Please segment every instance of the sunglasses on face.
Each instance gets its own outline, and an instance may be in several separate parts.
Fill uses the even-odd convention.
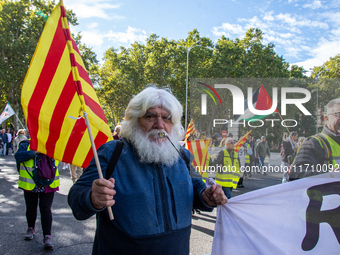
[[[235,142],[228,142],[228,144],[235,144]]]

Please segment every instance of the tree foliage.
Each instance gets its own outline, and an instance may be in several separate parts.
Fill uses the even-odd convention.
[[[187,55],[189,64],[188,74],[189,78],[235,78],[289,78],[291,74],[288,63],[275,53],[273,43],[263,44],[263,34],[261,30],[252,28],[248,30],[244,38],[232,40],[223,36],[214,44],[209,37],[201,37],[196,29],[188,33],[187,38],[176,41],[165,38],[160,38],[154,34],[150,35],[145,44],[136,42],[128,48],[110,49],[106,52],[103,65],[100,72],[101,79],[99,96],[110,122],[114,125],[122,119],[126,107],[132,96],[141,90],[147,84],[169,87],[185,108],[186,84],[186,71]],[[299,71],[302,72],[302,68],[295,67],[292,72],[293,76],[298,75]],[[190,94],[190,82],[188,91]]]
[[[54,1],[40,0],[20,0],[16,1],[6,0],[1,0],[0,5],[0,92],[1,96],[0,101],[0,106],[2,110],[8,100],[15,111],[23,119],[21,104],[21,88],[32,57],[45,24],[47,18],[55,7]],[[79,47],[86,66],[93,74],[95,79],[96,69],[98,62],[95,55],[92,50],[80,43],[80,35],[76,36]],[[70,24],[77,25],[77,19],[72,10],[66,10],[67,18]]]

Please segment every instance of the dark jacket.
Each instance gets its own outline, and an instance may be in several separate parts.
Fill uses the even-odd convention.
[[[308,137],[303,143],[299,149],[294,162],[292,166],[289,174],[290,180],[293,180],[319,174],[321,173],[314,170],[317,169],[317,165],[322,166],[325,161],[325,150],[321,146],[317,139],[312,137]],[[340,135],[333,132],[325,125],[322,132],[323,133],[329,136],[340,145]]]
[[[260,157],[266,157],[267,154],[270,158],[270,150],[268,145],[267,142],[262,142],[262,141],[258,143],[256,147],[257,156]]]
[[[116,202],[112,209],[115,220],[110,220],[106,209],[98,210],[93,207],[90,198],[92,182],[99,177],[97,171],[96,165],[93,159],[80,178],[72,187],[69,192],[68,201],[75,217],[79,220],[85,220],[97,213],[97,226],[93,248],[93,254],[162,254],[167,255],[178,254],[189,255],[189,247],[191,224],[192,207],[203,210],[212,211],[212,207],[206,205],[202,197],[202,193],[205,188],[204,182],[200,179],[191,179],[189,173],[186,162],[181,158],[172,166],[140,163],[138,156],[131,144],[122,137],[123,149],[112,175],[115,180],[115,187],[116,193],[115,198]],[[111,141],[98,148],[98,155],[104,177],[106,174],[106,168],[118,141]],[[183,148],[186,157],[190,159],[190,152]]]
[[[288,140],[283,142],[283,148],[282,161],[287,162],[285,163],[290,163],[292,162],[288,162],[288,157],[291,156],[295,156],[295,152],[290,141]]]
[[[2,132],[0,135],[2,139],[2,142],[5,143],[3,144],[8,143],[8,138],[6,133],[2,134]]]

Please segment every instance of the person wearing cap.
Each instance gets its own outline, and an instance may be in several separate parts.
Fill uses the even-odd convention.
[[[264,161],[266,156],[270,157],[270,150],[268,145],[266,141],[266,137],[262,135],[261,140],[258,144],[256,148],[257,154],[257,156],[259,160],[259,169],[261,173],[261,174],[266,175],[266,172],[263,171]]]
[[[181,124],[183,109],[179,101],[169,90],[152,87],[148,87],[131,99],[127,107],[124,120],[121,124],[121,139],[107,142],[98,148],[98,156],[103,174],[107,179],[99,178],[95,160],[92,160],[81,176],[69,191],[68,202],[77,220],[85,220],[96,214],[97,222],[92,254],[117,254],[132,255],[139,254],[188,255],[190,251],[190,239],[192,215],[192,207],[204,211],[211,211],[218,205],[223,205],[228,201],[220,185],[216,183],[207,188],[201,178],[191,178],[189,169],[193,158],[191,153],[179,144],[184,136],[184,130]],[[106,176],[108,166],[112,156],[118,160],[112,172]],[[110,206],[115,220],[110,220],[106,207]],[[117,153],[115,149],[118,145],[122,146],[121,152]]]
[[[216,176],[216,180],[215,178],[216,183],[221,185],[225,195],[228,199],[231,198],[232,190],[236,188],[241,175],[240,166],[240,162],[238,154],[234,150],[235,142],[233,138],[229,137],[230,138],[226,138],[225,143],[226,148],[219,152],[216,159],[215,159],[214,163],[216,162],[217,167]]]

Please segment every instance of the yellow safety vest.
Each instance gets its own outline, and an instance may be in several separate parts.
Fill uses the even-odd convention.
[[[335,141],[329,136],[323,133],[322,133],[318,135],[320,135],[324,137],[328,142],[330,146],[332,159],[332,162],[331,162],[334,168],[339,167],[340,165],[340,148],[339,144]],[[313,138],[317,139],[323,149],[325,145],[327,149],[327,145],[320,139],[317,136],[313,136]],[[326,154],[325,156],[327,156]],[[329,161],[328,163],[330,163]]]
[[[18,187],[29,191],[34,189],[36,185],[34,181],[31,176],[32,175],[33,177],[33,174],[35,159],[31,159],[27,161],[20,164],[20,171],[19,176]],[[59,173],[57,166],[59,162],[60,161],[55,160],[56,169],[56,173],[54,181],[48,186],[52,188],[56,188],[61,185],[60,184]],[[30,173],[30,174],[26,171],[25,166]],[[29,150],[31,146],[28,146],[27,150]]]
[[[234,157],[233,166],[231,158],[227,150],[225,148],[224,153],[224,165],[221,170],[216,172],[216,177],[215,181],[223,187],[231,187],[234,189],[236,189],[238,181],[239,181],[241,172],[240,171],[240,167],[238,159],[238,153],[234,152],[233,159]]]
[[[208,170],[210,158],[210,154],[208,152],[205,165],[205,169],[203,169],[204,171],[202,173],[203,181],[205,182],[207,181],[205,180],[209,178],[209,174]],[[206,179],[204,179],[205,177]]]
[[[245,163],[246,163],[250,164],[250,156],[247,152],[246,150]],[[248,142],[247,146],[247,150],[248,150],[250,146]]]

